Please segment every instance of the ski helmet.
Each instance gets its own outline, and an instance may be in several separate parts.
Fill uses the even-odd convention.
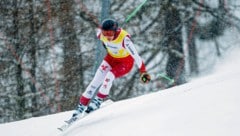
[[[101,25],[103,31],[104,30],[110,30],[117,31],[118,27],[118,24],[115,20],[111,19],[105,19],[102,23],[102,27]]]

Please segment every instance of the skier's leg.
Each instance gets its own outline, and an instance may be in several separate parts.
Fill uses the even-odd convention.
[[[112,86],[112,84],[115,78],[115,75],[110,71],[109,71],[106,76],[103,82],[103,83],[99,89],[99,92],[97,94],[98,97],[102,99],[106,98],[108,96],[110,89]]]
[[[110,89],[115,78],[118,78],[123,76],[130,72],[130,71],[132,68],[134,63],[132,58],[130,57],[128,57],[124,59],[119,60],[115,60],[112,58],[106,57],[105,59],[108,61],[111,66],[111,70],[109,71],[104,79],[103,83],[99,89],[98,93],[97,94],[94,99],[93,99],[89,105],[87,110],[86,111],[86,112],[90,112],[94,110],[98,109],[103,101],[103,99],[107,97],[109,95]]]
[[[134,62],[132,58],[130,57],[126,57],[128,58],[122,59],[120,62],[118,59],[118,63],[110,63],[113,61],[109,61],[111,66],[111,69],[107,74],[103,82],[103,83],[100,88],[98,94],[97,92],[97,97],[100,97],[98,98],[103,99],[107,97],[110,91],[110,89],[115,78],[119,78],[125,75],[130,72],[133,66]]]
[[[88,105],[88,104],[90,100],[93,96],[97,90],[98,87],[103,83],[103,79],[104,79],[109,70],[111,70],[111,67],[104,59],[97,71],[93,79],[89,85],[87,87],[84,93],[83,93],[81,98],[80,99],[80,103],[84,105]]]
[[[73,116],[75,116],[81,113],[85,110],[86,110],[87,106],[89,103],[91,99],[97,90],[98,87],[103,83],[103,79],[104,79],[109,70],[111,70],[111,66],[104,60],[103,61],[97,70],[97,71],[93,79],[87,87],[85,91],[82,95],[79,100],[79,104],[76,109],[74,113],[73,112]]]
[[[109,93],[110,89],[112,85],[112,83],[115,78],[114,74],[110,71],[109,71],[104,79],[103,83],[99,89],[99,91],[95,97],[91,102],[89,105],[87,110],[85,111],[88,113],[89,113],[99,108],[101,104],[103,101],[103,99],[107,97]]]

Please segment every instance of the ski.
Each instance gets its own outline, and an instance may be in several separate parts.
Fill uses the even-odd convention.
[[[77,121],[81,119],[82,119],[88,115],[88,113],[85,113],[79,117],[72,117],[68,120],[64,121],[64,123],[61,127],[57,128],[58,130],[63,131],[64,131],[71,126]]]
[[[64,131],[70,127],[74,124],[79,120],[80,120],[84,118],[88,115],[94,112],[96,111],[94,111],[90,113],[84,112],[85,113],[77,117],[72,117],[68,120],[64,121],[64,124],[61,126],[57,128],[59,130],[63,132]],[[104,102],[103,102],[100,107],[100,109],[107,106],[108,105],[112,104],[114,102],[112,100],[108,100]]]

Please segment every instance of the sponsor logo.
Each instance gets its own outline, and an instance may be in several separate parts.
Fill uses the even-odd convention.
[[[128,45],[130,44],[126,44],[126,45],[130,51],[133,55],[135,54],[131,47]]]
[[[96,89],[96,87],[92,85],[91,86],[92,89]]]
[[[115,46],[112,46],[108,45],[106,46],[113,49],[119,49]]]
[[[87,94],[92,95],[93,93],[92,89],[91,91],[90,89],[87,93]]]

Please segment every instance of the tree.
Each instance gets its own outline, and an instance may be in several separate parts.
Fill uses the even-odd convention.
[[[183,50],[182,31],[182,24],[179,11],[178,10],[175,6],[174,6],[172,1],[169,1],[166,5],[165,23],[166,31],[166,35],[167,39],[165,45],[166,43],[168,54],[168,60],[166,66],[166,72],[168,76],[169,77],[175,81],[174,85],[177,85],[185,83],[184,71],[184,67],[185,63]]]
[[[98,70],[97,69],[102,61],[106,53],[105,49],[103,47],[101,42],[99,41],[101,40],[96,39],[97,41],[97,46],[95,52],[96,50],[96,62],[94,66],[94,72]],[[101,21],[102,21],[107,18],[111,18],[109,17],[110,7],[110,1],[108,0],[102,0],[102,6],[101,17]],[[100,23],[99,25],[101,25]]]
[[[69,110],[73,108],[78,102],[79,90],[83,89],[83,80],[84,82],[83,74],[81,53],[81,49],[79,45],[79,42],[77,41],[76,32],[74,28],[75,24],[74,23],[74,15],[72,11],[74,3],[74,1],[72,0],[60,0],[60,12],[59,17],[61,25],[62,30],[61,35],[62,35],[63,49],[64,56],[63,57],[64,61],[63,62],[63,79],[61,85],[62,83],[63,89],[63,96],[61,100],[62,110]]]
[[[32,105],[33,105],[31,110],[33,114],[33,116],[37,116],[36,112],[34,112],[38,109],[38,105],[37,98],[38,100],[36,93],[37,93],[36,84],[35,84],[37,80],[36,76],[37,62],[36,54],[37,52],[37,47],[36,49],[37,44],[35,40],[36,29],[35,28],[35,21],[34,14],[35,16],[34,9],[33,0],[28,0],[29,4],[29,12],[30,18],[29,16],[30,27],[29,36],[30,54],[30,62],[31,66],[30,71],[31,79],[29,85],[33,94],[32,101]]]
[[[16,80],[17,84],[16,85],[16,89],[18,97],[17,96],[18,108],[19,108],[17,113],[17,117],[21,119],[25,118],[24,117],[25,107],[25,99],[24,84],[23,82],[24,80],[22,76],[22,71],[23,71],[21,62],[21,57],[20,57],[22,53],[23,47],[24,46],[20,44],[20,39],[19,34],[20,36],[19,29],[20,29],[19,26],[20,25],[19,20],[20,17],[19,14],[18,2],[16,1],[14,2],[13,3],[13,31],[12,35],[13,39],[13,42],[15,49],[16,56],[19,56],[15,59],[17,59],[16,64]]]

